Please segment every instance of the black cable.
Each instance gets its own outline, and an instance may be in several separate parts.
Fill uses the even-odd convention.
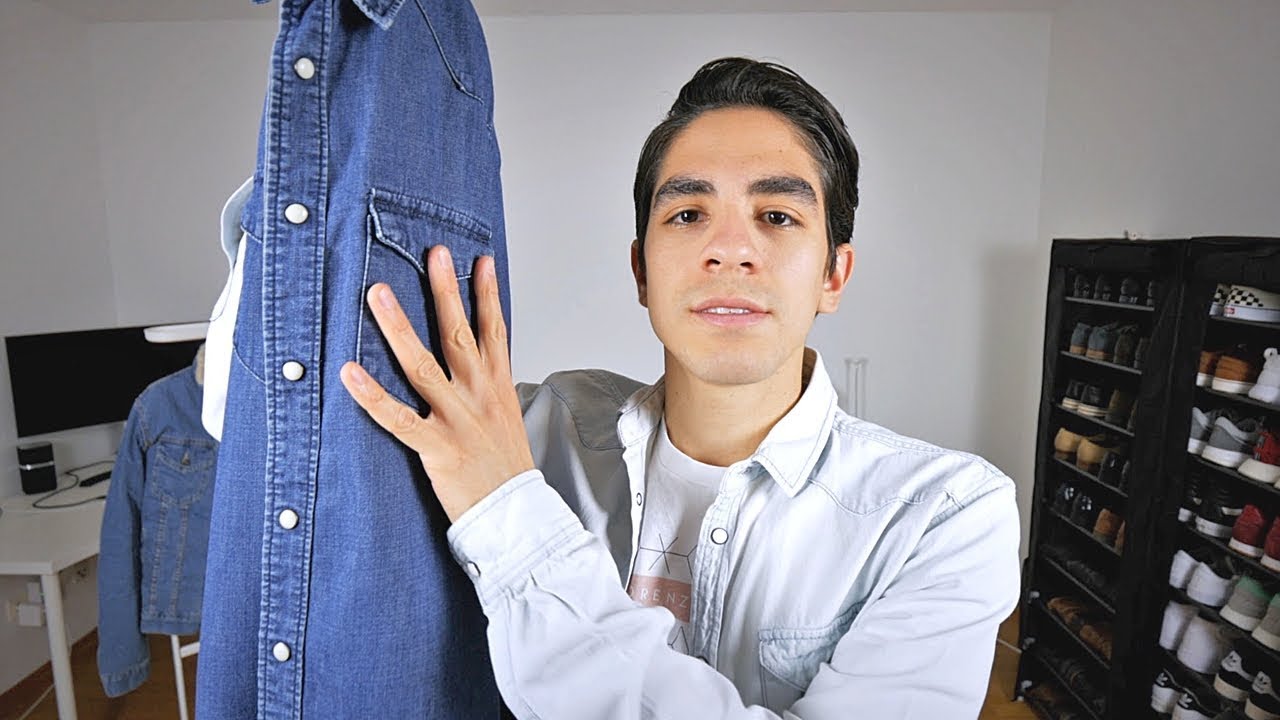
[[[80,486],[82,479],[76,472],[109,462],[114,462],[114,458],[109,461],[100,461],[66,471],[62,474],[72,477],[75,482],[62,488],[58,488],[45,494],[33,502],[31,508],[36,509],[47,510],[68,508],[86,504],[99,500],[106,500],[106,494],[68,503],[63,503],[55,505],[43,505],[49,499],[67,491]]]

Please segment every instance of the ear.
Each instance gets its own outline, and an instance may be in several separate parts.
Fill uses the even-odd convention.
[[[835,249],[835,267],[823,284],[822,292],[818,306],[818,313],[833,313],[838,309],[841,296],[850,278],[855,262],[855,253],[851,244],[846,242],[838,245]]]
[[[631,247],[631,265],[637,288],[638,300],[641,306],[647,308],[647,284],[645,274],[645,270],[641,268],[640,259],[640,252],[638,240],[633,240]]]

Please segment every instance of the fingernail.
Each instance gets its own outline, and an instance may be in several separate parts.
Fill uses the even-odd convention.
[[[437,246],[441,249],[436,253],[437,257],[437,263],[443,267],[451,263],[451,257],[447,246]]]
[[[376,294],[379,302],[385,309],[391,310],[394,306],[393,294],[388,286],[381,286]]]
[[[347,369],[348,379],[355,385],[361,388],[365,387],[366,381],[366,375],[361,367],[357,364],[354,363],[349,365]]]

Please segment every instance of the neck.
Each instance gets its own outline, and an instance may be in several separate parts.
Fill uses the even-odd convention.
[[[803,377],[804,351],[802,346],[769,378],[747,385],[716,385],[698,378],[679,365],[668,351],[665,357],[665,419],[670,440],[681,452],[702,463],[725,467],[751,456],[774,426],[798,401],[807,379]]]

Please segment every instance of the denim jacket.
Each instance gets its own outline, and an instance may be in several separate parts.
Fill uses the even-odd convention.
[[[638,535],[648,501],[645,488],[647,455],[664,411],[663,383],[651,387],[602,371],[565,372],[519,389],[537,469],[517,476],[465,513],[448,532],[454,556],[471,577],[489,619],[488,640],[500,691],[518,718],[609,720],[735,718],[958,720],[977,718],[987,689],[998,625],[1014,608],[1019,594],[1019,528],[1013,481],[980,458],[911,439],[843,413],[817,353],[806,352],[810,379],[797,404],[773,427],[753,455],[729,467],[703,523],[693,579],[689,656],[667,646],[673,616],[667,608],[638,606],[622,588],[635,562]]]
[[[201,391],[192,366],[154,382],[139,395],[130,412],[114,466],[103,515],[98,572],[99,608],[98,670],[107,696],[118,696],[139,687],[149,675],[150,659],[145,633],[186,635],[199,631],[217,444],[201,425]]]

